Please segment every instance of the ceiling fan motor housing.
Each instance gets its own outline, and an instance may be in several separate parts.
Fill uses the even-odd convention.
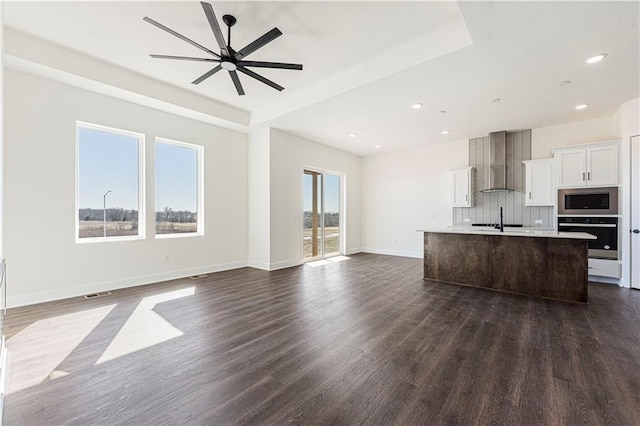
[[[223,22],[229,27],[231,27],[235,25],[237,21],[235,17],[231,15],[224,15],[222,18]]]

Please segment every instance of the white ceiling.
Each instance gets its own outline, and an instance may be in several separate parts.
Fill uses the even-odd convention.
[[[260,73],[287,88],[281,93],[241,74],[247,96],[239,97],[225,72],[220,72],[197,87],[189,83],[211,67],[205,63],[151,59],[149,53],[206,57],[199,50],[141,20],[146,15],[212,49],[216,45],[199,2],[85,2],[6,2],[4,12],[7,25],[77,51],[251,112],[253,123],[263,123],[361,155],[373,154],[377,143],[382,151],[429,143],[470,138],[496,130],[529,128],[613,114],[622,102],[639,96],[639,2],[212,2],[218,18],[229,12],[239,20],[232,32],[232,44],[237,50],[275,26],[285,34],[250,56],[252,60],[304,63],[304,71],[255,69]],[[609,56],[597,65],[585,65],[584,58],[603,51]],[[414,101],[425,104],[419,111],[408,108]],[[580,112],[573,107],[582,102],[591,106]],[[561,80],[572,80],[572,84],[557,87]],[[503,98],[498,104],[488,102],[493,97]],[[355,139],[347,137],[352,131],[359,134]],[[448,137],[439,133],[450,129]]]

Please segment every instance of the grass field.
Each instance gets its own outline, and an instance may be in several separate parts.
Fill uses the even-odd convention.
[[[340,250],[339,245],[339,227],[325,227],[325,234],[326,236],[325,241],[325,255],[338,254]],[[306,258],[312,257],[312,229],[304,229],[303,239],[303,257]],[[318,242],[320,247],[320,236]]]
[[[107,236],[134,236],[138,234],[137,221],[118,221],[114,222],[107,222]],[[88,238],[103,237],[104,234],[103,221],[79,221],[79,238]]]
[[[122,236],[133,236],[138,235],[137,221],[116,221],[114,222],[107,222],[107,237]],[[197,223],[191,223],[156,222],[156,234],[192,233],[197,231]],[[80,221],[79,226],[79,238],[90,238],[103,237],[104,234],[103,221]]]
[[[189,223],[161,222],[156,222],[156,234],[165,234],[188,233],[193,233],[197,232],[197,223],[193,222]]]

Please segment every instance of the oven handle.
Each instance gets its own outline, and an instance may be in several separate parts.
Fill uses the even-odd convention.
[[[591,227],[614,228],[618,226],[615,224],[577,224],[561,223],[560,222],[559,227]]]

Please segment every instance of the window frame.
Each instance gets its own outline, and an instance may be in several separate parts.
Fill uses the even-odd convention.
[[[146,197],[145,190],[145,178],[146,174],[145,167],[146,162],[145,157],[145,135],[142,133],[76,120],[75,125],[75,234],[75,243],[79,244],[109,242],[116,242],[142,240],[146,239],[146,218],[145,201]],[[128,137],[135,137],[138,141],[138,235],[130,236],[93,237],[83,238],[79,238],[79,224],[80,220],[79,215],[79,161],[80,129],[92,130],[106,132]]]
[[[204,146],[200,145],[171,139],[163,137],[155,137],[154,142],[154,200],[153,204],[154,218],[153,222],[154,238],[159,239],[183,238],[196,237],[202,237],[205,235],[204,220],[204,162]],[[185,148],[194,149],[196,152],[196,194],[197,198],[196,203],[196,221],[197,227],[195,232],[158,234],[156,226],[156,217],[157,173],[156,148],[158,143],[161,143]]]
[[[302,243],[300,247],[301,253],[301,258],[303,263],[311,262],[338,256],[347,256],[347,219],[348,215],[347,208],[347,173],[314,166],[303,165],[301,169],[303,178],[300,181],[300,211],[304,212],[304,176],[305,172],[316,173],[321,176],[322,185],[321,206],[322,214],[321,223],[324,224],[324,204],[325,200],[324,193],[324,176],[329,175],[339,177],[340,182],[339,187],[340,194],[339,201],[339,222],[340,234],[339,253],[328,257],[323,254],[315,257],[304,258],[304,240],[301,238]],[[301,214],[301,219],[300,236],[303,237],[304,227],[304,214]]]

